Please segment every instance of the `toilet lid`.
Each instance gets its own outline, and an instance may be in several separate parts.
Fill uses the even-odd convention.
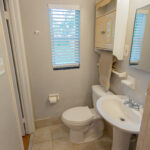
[[[62,116],[64,120],[66,120],[68,122],[76,124],[84,124],[90,121],[91,121],[91,120],[93,117],[93,115],[89,108],[87,106],[85,107],[76,107],[69,109],[64,112]]]

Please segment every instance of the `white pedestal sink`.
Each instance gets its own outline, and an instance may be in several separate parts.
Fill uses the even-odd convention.
[[[128,150],[129,148],[130,139],[132,134],[138,134],[140,130],[140,127],[142,118],[143,110],[141,109],[138,111],[123,104],[125,102],[117,96],[113,95],[107,95],[109,96],[104,96],[100,98],[97,102],[97,109],[100,114],[104,119],[112,125],[113,125],[113,139],[112,150]]]
[[[132,134],[125,132],[119,129],[120,128],[113,127],[113,139],[112,150],[128,150],[129,149],[130,139]]]

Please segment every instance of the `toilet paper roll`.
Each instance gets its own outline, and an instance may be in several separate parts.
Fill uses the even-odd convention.
[[[57,97],[49,97],[49,103],[51,104],[55,104],[57,101]]]

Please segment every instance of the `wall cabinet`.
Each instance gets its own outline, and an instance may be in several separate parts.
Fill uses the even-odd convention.
[[[96,25],[95,40],[95,48],[99,49],[103,49],[112,50],[113,48],[114,37],[115,25],[115,20],[116,12],[115,11],[108,14],[97,18],[96,21]]]
[[[105,27],[106,17],[104,16],[102,17],[100,17],[96,19],[96,25],[95,40],[95,48],[104,48],[105,46],[105,40],[106,36],[105,38],[106,33],[105,35],[106,30]]]
[[[129,0],[111,0],[110,4],[107,4],[104,8],[100,7],[99,10],[97,9],[98,14],[100,14],[100,16],[96,18],[95,38],[95,48],[98,49],[113,51],[113,55],[117,57],[119,61],[124,59],[125,51],[125,45],[127,28],[128,18],[129,4]],[[109,11],[109,13],[105,13],[104,15],[101,15],[101,12],[104,12],[105,9],[108,8],[108,9],[113,7],[117,11]],[[113,4],[116,3],[116,5]]]
[[[115,11],[113,12],[101,17],[98,17],[96,20],[96,26],[95,41],[95,48],[106,49],[111,50],[113,49],[114,37],[115,23],[115,19],[116,13]]]

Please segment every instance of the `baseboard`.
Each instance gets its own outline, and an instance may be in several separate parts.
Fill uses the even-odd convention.
[[[61,118],[62,117],[56,117],[52,118],[48,118],[37,120],[35,120],[35,126],[36,128],[40,128],[44,127],[58,124],[62,123]]]
[[[53,125],[61,124],[62,123],[61,118],[62,117],[52,117],[54,118],[50,118],[40,119],[35,121],[35,125],[36,129],[39,128],[45,127]],[[112,127],[108,122],[104,121],[104,135],[106,135],[112,138],[113,132],[112,134],[113,130],[112,132]]]

